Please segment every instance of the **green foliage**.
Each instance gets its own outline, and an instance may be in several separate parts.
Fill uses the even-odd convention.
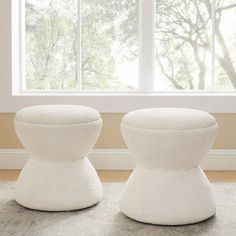
[[[81,0],[80,20],[78,17],[77,0],[26,0],[26,89],[70,90],[77,89],[79,85],[82,90],[133,90],[137,88],[137,79],[134,72],[138,70],[138,43],[139,7],[138,0]],[[188,90],[209,89],[211,81],[211,37],[212,15],[211,0],[156,0],[156,32],[155,36],[156,50],[156,66],[157,78],[165,82],[161,89],[181,89]],[[229,27],[229,17],[236,25],[236,5],[233,0],[216,0],[216,23],[215,27],[216,51],[215,55],[216,63],[215,69],[216,73],[215,85],[217,89],[229,89],[236,88],[236,61],[235,28]],[[81,35],[77,32],[81,24]],[[79,46],[79,35],[81,44]]]
[[[138,54],[138,49],[137,45],[138,37],[138,0],[125,1],[85,0],[81,1],[81,23],[77,18],[76,0],[47,0],[40,4],[40,1],[34,0],[26,0],[26,88],[31,89],[76,89],[80,78],[82,89],[89,90],[120,90],[135,89],[133,87],[120,80],[116,72],[118,66],[121,63],[137,60]],[[79,61],[78,24],[81,24],[81,62],[79,68]],[[81,74],[81,78],[77,77]]]
[[[73,89],[76,85],[75,75],[76,71],[76,60],[75,47],[76,37],[75,28],[76,20],[72,13],[71,1],[63,1],[63,5],[59,7],[54,1],[49,1],[47,8],[36,6],[27,1],[26,10],[26,53],[27,57],[26,64],[26,76],[27,88],[34,89]]]
[[[137,47],[131,48],[137,44],[138,36],[138,5],[136,0],[126,1],[119,1],[113,0],[109,1],[103,0],[88,0],[82,2],[81,10],[82,22],[82,89],[92,90],[107,89],[109,90],[130,89],[128,86],[120,82],[114,72],[115,70],[116,64],[119,64],[119,57],[122,60],[135,60],[137,57]],[[115,50],[114,47],[118,47],[119,48]]]

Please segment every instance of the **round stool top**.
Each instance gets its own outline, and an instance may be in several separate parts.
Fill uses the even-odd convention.
[[[215,126],[216,122],[213,116],[206,112],[198,110],[187,109],[181,108],[151,108],[147,109],[143,109],[134,111],[129,113],[124,116],[122,120],[122,124],[132,127],[149,129],[172,130],[189,130],[194,129],[207,128]]]
[[[75,124],[86,123],[101,120],[99,112],[94,109],[90,107],[77,105],[40,105],[38,106],[34,106],[25,108],[17,112],[15,119],[17,121],[34,124],[46,124],[50,125],[61,124]]]

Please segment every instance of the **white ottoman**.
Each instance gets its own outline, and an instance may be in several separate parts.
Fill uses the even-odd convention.
[[[15,117],[15,129],[22,143],[31,156],[23,169],[17,181],[15,191],[15,200],[20,204],[26,207],[33,209],[52,211],[61,211],[85,208],[95,204],[102,198],[102,186],[95,170],[87,158],[87,155],[94,145],[98,137],[101,128],[102,122],[100,115],[97,111],[89,107],[73,105],[43,105],[39,106],[30,107],[20,110]]]
[[[169,225],[178,225],[194,223],[202,221],[214,215],[215,209],[211,187],[207,178],[199,166],[200,161],[206,156],[213,143],[217,130],[217,124],[214,118],[208,113],[196,110],[172,108],[155,108],[134,111],[124,116],[121,125],[122,133],[128,147],[137,159],[137,166],[125,185],[120,204],[121,210],[125,215],[138,221],[154,224]]]

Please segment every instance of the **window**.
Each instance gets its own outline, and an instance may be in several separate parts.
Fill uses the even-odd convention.
[[[138,89],[138,29],[139,7],[138,0],[107,1],[103,0],[24,0],[23,7],[24,25],[23,40],[25,43],[25,59],[25,76],[23,85],[23,89],[34,90],[80,90],[84,91],[89,90],[95,91],[116,90],[121,90],[126,91]]]
[[[155,89],[171,90],[175,89],[182,90],[188,90],[211,89],[213,84],[211,70],[211,64],[212,50],[212,37],[215,37],[211,34],[212,24],[212,6],[209,0],[195,0],[191,1],[187,0],[181,0],[169,1],[157,0],[156,9],[156,22],[155,41],[156,51],[155,58],[156,66]]]
[[[166,106],[199,109],[216,113],[227,113],[236,112],[235,74],[236,68],[235,26],[236,20],[236,5],[233,0],[191,0],[123,0],[119,1],[89,0],[12,0],[8,3],[11,10],[11,19],[5,19],[1,21],[7,30],[11,26],[11,41],[9,41],[10,34],[5,32],[2,36],[6,45],[2,46],[6,52],[11,48],[12,54],[11,80],[9,80],[10,73],[2,76],[0,83],[0,112],[13,112],[23,107],[40,104],[53,104],[61,103],[87,105],[93,107],[101,112],[125,112],[141,108]],[[2,61],[8,59],[3,55]]]
[[[145,92],[154,93],[160,91],[192,91],[196,90],[207,91],[233,91],[236,87],[236,47],[235,43],[236,35],[236,5],[233,0],[145,0],[125,0],[119,1],[89,0],[21,0],[21,29],[21,87],[21,91],[38,91],[112,92]]]
[[[124,0],[120,1],[90,0],[21,0],[20,5],[21,42],[20,59],[20,90],[24,92],[66,91],[85,92],[142,92],[155,93],[161,91],[192,91],[196,90],[207,91],[233,91],[236,87],[236,49],[235,42],[236,30],[235,26],[236,20],[236,5],[233,0],[196,0],[192,1],[186,0]]]
[[[156,51],[155,58],[156,66],[155,89],[171,90],[175,89],[180,90],[234,90],[236,86],[236,7],[235,0],[180,0],[170,1],[156,0],[156,23],[155,40]]]

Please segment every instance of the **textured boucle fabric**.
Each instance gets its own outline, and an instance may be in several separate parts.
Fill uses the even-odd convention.
[[[154,224],[167,225],[177,225],[194,223],[199,222],[208,218],[215,214],[215,206],[211,189],[207,178],[199,167],[183,170],[166,170],[148,169],[137,167],[134,171],[126,184],[121,197],[121,211],[126,215],[138,221]]]
[[[101,129],[102,121],[98,112],[91,108],[82,106],[68,105],[47,105],[45,106],[38,106],[26,108],[18,112],[14,122],[17,135],[25,148],[30,154],[30,158],[24,167],[17,181],[15,193],[15,198],[18,203],[29,208],[43,210],[55,211],[81,209],[95,204],[102,198],[102,187],[98,176],[94,168],[86,157],[94,145]]]
[[[189,168],[197,166],[203,158],[208,154],[209,148],[212,144],[216,134],[217,129],[216,125],[212,127],[199,129],[178,131],[180,130],[164,130],[146,129],[128,126],[121,123],[121,130],[125,141],[130,151],[134,154],[137,159],[138,165],[149,168],[166,168],[170,169],[181,168]]]
[[[57,124],[72,124],[85,123],[92,122],[100,120],[100,114],[94,109],[90,107],[77,105],[38,105],[40,106],[35,106],[27,107],[18,111],[15,117],[15,120],[27,123],[38,124],[50,124],[54,125]]]
[[[208,128],[217,125],[214,117],[207,113],[199,110],[186,109],[180,108],[150,108],[148,109],[144,109],[133,111],[129,113],[123,117],[122,122],[125,125],[134,127],[150,129],[173,130],[184,130],[204,128]]]
[[[215,214],[215,207],[209,182],[199,166],[200,162],[207,154],[212,145],[217,132],[217,125],[215,119],[209,114],[205,112],[178,108],[156,108],[152,109],[145,109],[132,112],[123,117],[121,125],[121,130],[125,141],[128,147],[137,159],[137,166],[125,185],[120,204],[122,213],[136,220],[147,223],[169,225],[189,224],[204,220]]]
[[[30,159],[26,164],[19,177],[15,187],[15,198],[17,202],[24,206],[32,209],[52,211],[60,211],[80,209],[96,204],[102,198],[102,186],[95,170],[87,158],[80,159],[82,160],[68,161],[49,161]]]
[[[26,150],[30,153],[32,157],[39,159],[48,159],[59,160],[64,159],[68,160],[73,159],[79,159],[85,157],[94,145],[98,137],[101,128],[102,120],[93,122],[80,124],[74,124],[68,125],[64,124],[58,125],[32,124],[23,122],[15,121],[15,125],[16,131],[21,142],[24,146]]]

